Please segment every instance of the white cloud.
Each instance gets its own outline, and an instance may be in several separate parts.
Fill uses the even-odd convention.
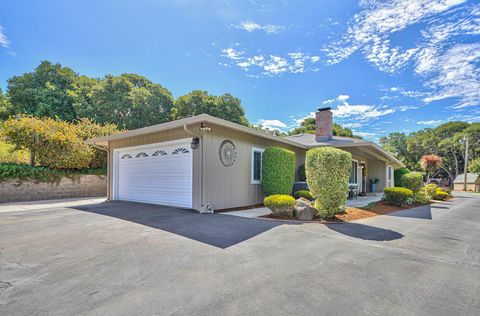
[[[478,39],[474,37],[480,35],[480,4],[468,2],[464,0],[408,0],[368,1],[360,1],[362,11],[353,17],[344,36],[325,49],[328,57],[327,64],[337,63],[347,58],[356,51],[362,52],[365,58],[383,72],[396,72],[412,60],[415,66],[415,73],[421,76],[428,91],[424,92],[414,91],[405,91],[396,87],[391,87],[390,92],[398,92],[405,96],[423,99],[425,103],[454,97],[458,100],[452,107],[456,109],[480,105],[480,57]],[[392,36],[414,25],[420,29],[421,37],[415,42],[411,41],[412,47],[405,48],[391,44]],[[387,95],[382,98],[386,100],[396,98]]]
[[[398,109],[400,112],[405,112],[409,110],[412,110],[420,108],[416,106],[409,106],[403,105],[405,106],[399,106]]]
[[[350,99],[350,95],[339,95],[334,99],[324,100],[322,104],[331,105],[337,104],[336,108],[333,108],[332,110],[334,117],[343,118],[351,118],[357,120],[368,120],[380,117],[385,115],[390,114],[395,112],[395,110],[387,107],[380,107],[372,105],[351,105],[346,101]]]
[[[370,138],[378,134],[375,133],[365,132],[363,132],[355,130],[352,130],[353,134],[359,136],[366,138]]]
[[[454,97],[460,100],[453,107],[458,109],[470,106],[480,106],[480,44],[458,44],[447,50],[443,55],[434,57],[429,62],[429,70],[421,70],[427,77],[426,85],[434,90],[430,95],[424,98],[425,103]]]
[[[260,119],[259,121],[258,119],[257,125],[260,126],[270,129],[283,129],[288,127],[288,125],[283,122],[279,120]]]
[[[10,41],[7,37],[4,32],[4,28],[0,25],[0,45],[5,48],[10,48]]]
[[[230,59],[237,60],[242,59],[243,52],[235,50],[234,48],[227,48],[222,50],[223,55],[221,55]]]
[[[265,25],[261,25],[252,21],[245,21],[240,23],[240,25],[236,26],[237,28],[242,29],[248,32],[253,32],[257,30],[261,30],[264,31],[269,34],[279,33],[281,31],[285,29],[285,27],[277,25],[269,24]]]
[[[390,42],[390,36],[395,33],[435,15],[446,11],[455,6],[465,2],[467,0],[394,0],[390,1],[361,1],[360,4],[364,10],[354,16],[343,38],[326,48],[326,52],[330,59],[328,63],[333,64],[337,63],[347,58],[358,50],[362,51],[365,57],[382,71],[389,72],[393,72],[403,67],[418,51],[417,47],[402,50],[402,48],[397,46],[393,48]]]
[[[346,123],[341,125],[344,127],[349,128],[356,128],[361,127],[364,125],[360,123]]]
[[[267,56],[261,55],[256,55],[249,57],[244,56],[244,52],[236,50],[233,48],[222,49],[223,56],[230,59],[235,62],[234,64],[247,72],[251,69],[255,69],[264,75],[275,76],[284,73],[302,73],[308,71],[317,71],[317,69],[311,66],[320,60],[319,56],[313,56],[305,54],[301,52],[293,52],[286,54],[286,56],[271,55]]]
[[[417,124],[424,125],[435,126],[439,125],[444,121],[440,120],[426,120],[422,121],[418,121]]]

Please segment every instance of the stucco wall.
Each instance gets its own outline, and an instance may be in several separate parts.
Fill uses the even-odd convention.
[[[478,192],[480,192],[480,185],[475,184],[471,183],[467,183],[467,191]],[[462,191],[464,186],[464,184],[462,183],[455,183],[454,186],[454,190],[458,191]]]
[[[106,196],[107,188],[106,176],[88,175],[83,175],[74,180],[68,178],[64,178],[58,183],[35,183],[35,181],[21,181],[14,179],[0,182],[0,203],[8,202],[36,200],[55,199],[68,198],[83,197]]]

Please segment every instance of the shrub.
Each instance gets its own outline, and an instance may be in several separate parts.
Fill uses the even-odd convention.
[[[438,186],[435,184],[432,183],[427,185],[424,188],[425,195],[428,199],[429,200],[433,199],[435,197]]]
[[[297,199],[302,197],[307,199],[311,201],[315,200],[314,199],[311,194],[310,191],[306,190],[299,190],[294,192],[294,197]]]
[[[33,157],[36,163],[50,168],[65,169],[79,169],[93,167],[104,167],[106,164],[106,157],[105,153],[101,153],[95,148],[85,144],[84,140],[91,137],[106,135],[118,131],[114,125],[103,126],[91,122],[85,119],[76,124],[74,124],[50,118],[40,118],[23,115],[18,117],[9,119],[4,122],[2,132],[3,138],[9,143],[14,144],[16,150],[24,149],[28,150]]]
[[[436,200],[446,200],[448,198],[449,194],[446,192],[440,189],[437,189],[436,194],[434,198]]]
[[[263,153],[262,160],[262,188],[266,196],[276,194],[290,194],[294,183],[296,158],[294,152],[278,147],[267,147]]]
[[[417,192],[423,185],[423,177],[422,173],[418,172],[411,172],[402,176],[402,186],[405,188],[412,190],[413,192]]]
[[[400,187],[390,187],[384,189],[385,200],[389,203],[390,203],[397,206],[401,206],[401,205],[406,203],[408,199],[413,198],[413,191],[409,189]]]
[[[264,200],[264,205],[271,210],[274,214],[278,216],[291,217],[293,216],[293,212],[295,205],[295,198],[289,195],[278,194],[267,196]]]
[[[27,164],[4,163],[0,163],[0,182],[10,179],[27,180],[33,180],[37,182],[44,182],[51,183],[58,182],[63,177],[74,179],[80,175],[84,174],[101,175],[106,175],[106,168],[92,169],[84,169],[66,170],[52,169],[40,166],[31,166]]]
[[[345,206],[348,187],[348,181],[350,176],[352,161],[352,157],[350,153],[339,149],[327,147],[321,147],[308,150],[306,154],[306,176],[308,185],[311,193],[315,200],[315,207],[318,211],[317,215],[324,218],[332,217],[336,213],[343,211]]]
[[[421,188],[418,192],[414,192],[413,195],[413,199],[412,197],[413,202],[417,203],[418,204],[428,204],[431,199],[426,193],[426,192],[425,188]]]
[[[408,168],[402,167],[394,170],[394,185],[397,187],[403,187],[402,180],[403,175],[407,174],[411,171]]]

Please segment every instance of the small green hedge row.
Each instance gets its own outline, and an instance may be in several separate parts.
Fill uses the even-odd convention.
[[[403,204],[407,203],[408,199],[411,199],[413,196],[413,191],[409,189],[400,187],[390,187],[384,189],[385,200],[390,203],[397,206],[401,206]]]
[[[419,191],[420,189],[423,185],[423,177],[422,173],[418,172],[409,172],[411,173],[404,174],[402,177],[402,186],[415,192]]]
[[[311,201],[315,200],[314,199],[310,192],[311,191],[305,190],[299,190],[294,192],[294,197],[297,199],[302,197],[307,199]]]
[[[293,217],[293,212],[295,205],[295,198],[289,195],[280,194],[276,194],[265,197],[264,201],[264,205],[272,211],[275,215],[289,217]]]
[[[106,168],[91,169],[74,169],[70,170],[64,169],[54,169],[38,166],[31,166],[27,164],[4,163],[0,163],[0,182],[10,179],[31,180],[39,182],[44,182],[51,183],[60,181],[62,177],[73,178],[83,175],[106,175]]]
[[[262,158],[262,188],[266,196],[277,194],[290,194],[295,178],[295,168],[296,160],[295,153],[291,151],[278,147],[267,147],[263,153]]]

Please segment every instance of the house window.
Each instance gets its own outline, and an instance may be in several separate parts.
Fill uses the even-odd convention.
[[[264,150],[265,149],[256,148],[252,148],[251,167],[251,183],[254,184],[260,184],[261,182],[261,175],[262,157]]]
[[[392,179],[392,168],[391,166],[387,166],[387,169],[388,181],[391,181]]]
[[[358,182],[358,162],[353,160],[352,161],[352,168],[349,181],[349,184],[357,184]]]

